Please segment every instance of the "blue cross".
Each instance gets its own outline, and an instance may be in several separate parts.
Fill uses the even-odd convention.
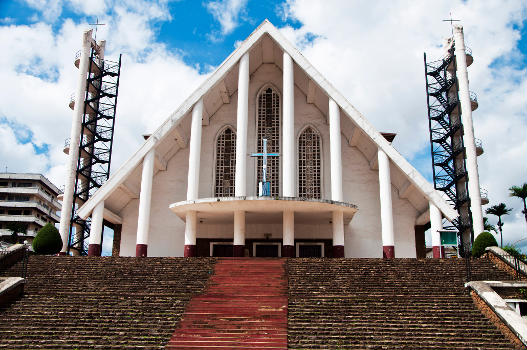
[[[275,156],[279,156],[279,153],[268,153],[267,150],[267,140],[265,137],[262,141],[263,145],[263,152],[261,153],[252,153],[251,156],[254,157],[263,157],[262,174],[263,175],[262,182],[260,182],[260,191],[259,196],[270,196],[270,182],[267,182],[267,158],[270,157]]]

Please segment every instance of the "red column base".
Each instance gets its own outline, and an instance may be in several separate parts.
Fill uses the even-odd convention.
[[[383,246],[383,258],[388,259],[396,258],[395,257],[394,250],[394,246]]]
[[[344,258],[345,254],[344,253],[344,246],[340,245],[333,245],[332,252],[333,259],[334,258]]]
[[[233,257],[244,257],[245,247],[245,245],[233,245]]]
[[[443,246],[433,246],[433,258],[444,258],[445,256],[445,250]]]
[[[88,252],[88,256],[101,256],[101,245],[99,244],[90,244],[89,247]]]
[[[185,245],[184,250],[184,257],[196,257],[196,245]]]
[[[136,244],[136,257],[147,257],[147,245],[145,244]]]
[[[287,258],[295,257],[295,247],[291,245],[283,245],[282,247],[281,256]]]
[[[55,255],[59,256],[65,256],[68,254],[65,252],[60,252]]]

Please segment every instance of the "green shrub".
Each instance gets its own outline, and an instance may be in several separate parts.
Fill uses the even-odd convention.
[[[526,259],[525,254],[523,254],[513,245],[508,244],[502,248],[504,250],[509,254],[523,261],[527,260]]]
[[[32,244],[34,252],[38,254],[56,254],[60,252],[62,248],[63,243],[58,230],[53,224],[49,223],[39,230],[39,231],[34,239]]]
[[[482,232],[482,233],[478,235],[473,244],[472,249],[472,256],[477,257],[479,257],[485,253],[485,248],[498,245],[496,240],[492,234],[488,232]]]

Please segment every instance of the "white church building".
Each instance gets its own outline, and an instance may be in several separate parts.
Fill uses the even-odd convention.
[[[424,246],[424,232],[432,219],[434,247],[439,245],[438,232],[442,218],[452,221],[458,214],[443,197],[391,144],[394,134],[382,134],[334,88],[270,22],[264,21],[166,121],[145,140],[143,144],[78,211],[79,217],[91,219],[90,252],[95,255],[100,251],[103,221],[109,222],[120,231],[120,256],[188,256],[364,257],[371,258],[416,257]],[[264,167],[268,184],[262,183]],[[67,242],[68,232],[60,232]]]

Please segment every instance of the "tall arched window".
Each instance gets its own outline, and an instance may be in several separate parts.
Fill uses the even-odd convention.
[[[306,198],[321,198],[321,139],[319,134],[313,127],[307,126],[299,136],[298,149],[298,171],[299,197]]]
[[[227,127],[218,136],[216,144],[216,156],[215,179],[215,197],[227,197],[235,195],[235,165],[236,157],[235,153],[236,149],[236,135],[232,128]]]
[[[257,148],[259,153],[263,151],[263,139],[267,138],[267,152],[280,153],[280,98],[278,93],[273,88],[269,87],[262,90],[258,95],[257,126]],[[280,162],[279,157],[269,157],[267,163],[267,179],[271,184],[270,192],[271,196],[278,196],[280,185]],[[257,167],[257,194],[258,192],[258,182],[262,181],[262,174],[263,158],[258,156]]]

